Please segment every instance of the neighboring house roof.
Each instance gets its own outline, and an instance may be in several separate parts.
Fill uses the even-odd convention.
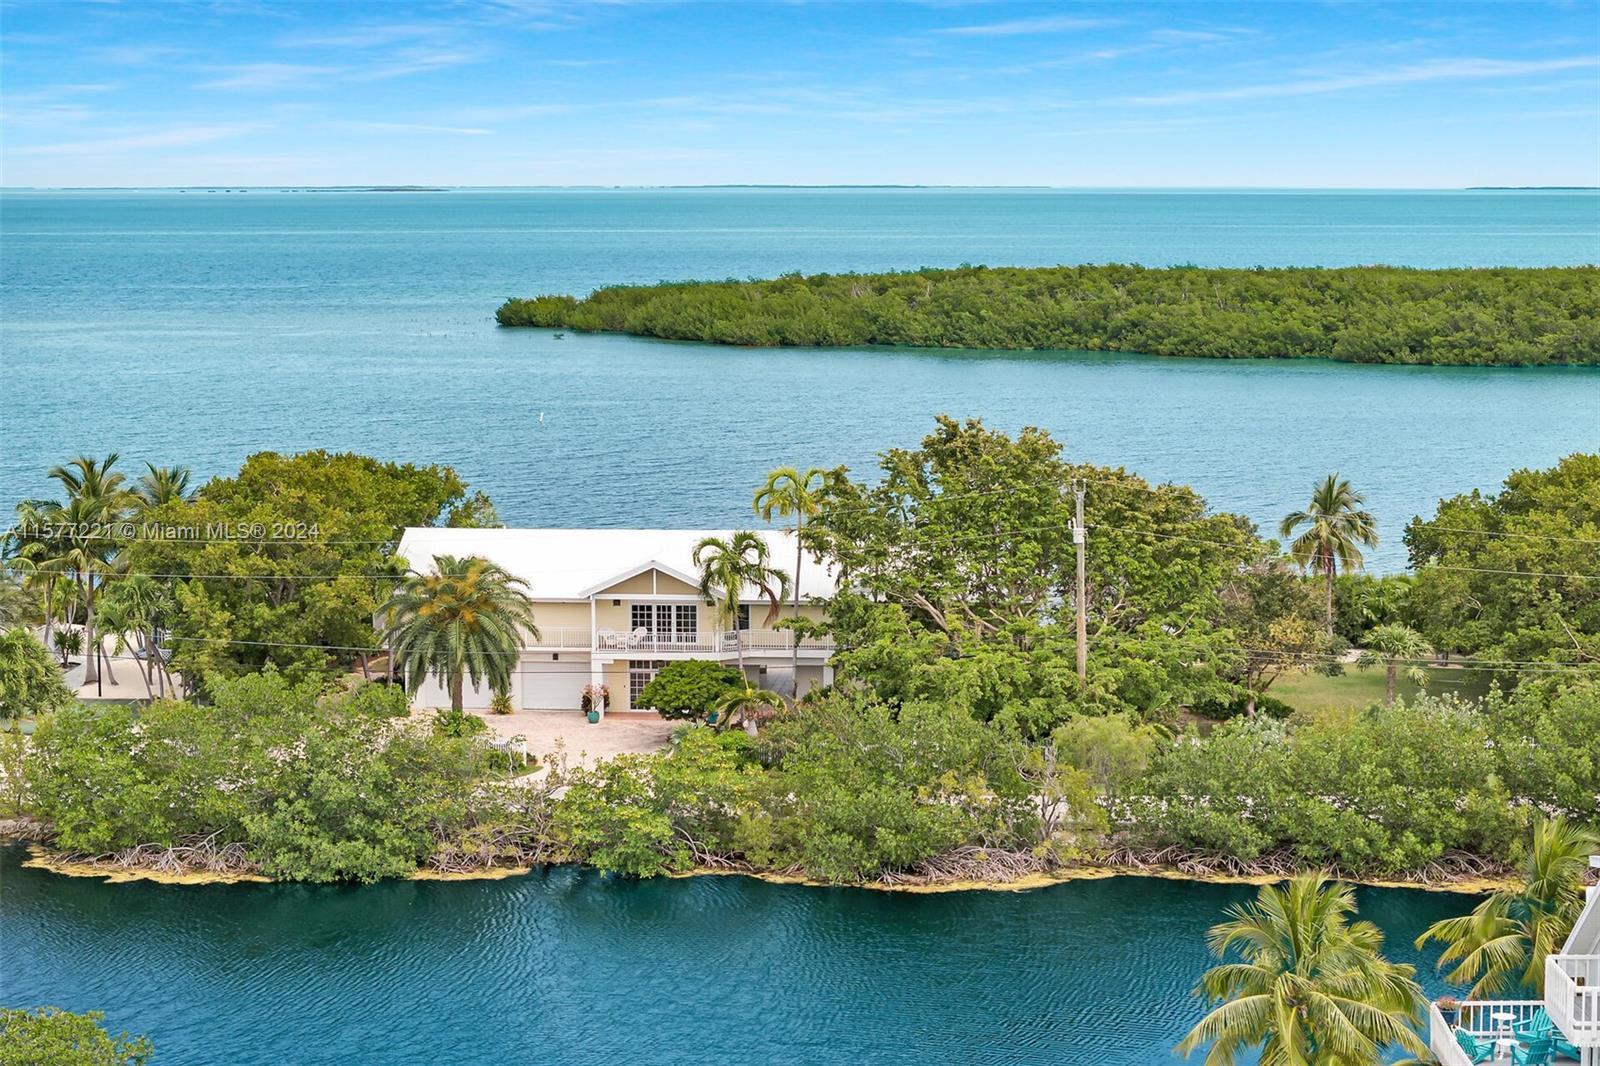
[[[465,529],[411,526],[404,531],[397,553],[415,570],[430,571],[434,555],[482,556],[528,582],[532,597],[539,600],[582,600],[621,581],[654,568],[692,584],[699,582],[692,558],[694,545],[707,536],[729,538],[733,530],[561,529]],[[819,565],[808,552],[801,573],[801,598],[830,597],[837,588],[832,566]],[[779,529],[753,530],[769,544],[769,565],[793,576],[795,551],[792,533]],[[740,597],[752,600],[764,598],[751,586]]]

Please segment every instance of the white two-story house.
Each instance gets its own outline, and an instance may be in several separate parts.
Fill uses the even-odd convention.
[[[707,536],[728,538],[730,530],[559,529],[460,529],[406,528],[397,551],[414,571],[429,572],[437,555],[484,557],[527,582],[539,635],[528,635],[509,690],[514,707],[523,710],[577,711],[587,684],[606,684],[612,711],[640,710],[638,693],[665,663],[685,659],[710,659],[734,666],[742,658],[747,676],[757,684],[784,694],[803,694],[811,687],[831,681],[829,640],[807,639],[800,641],[798,677],[794,676],[793,635],[768,624],[770,600],[754,586],[741,590],[738,623],[731,627],[720,624],[715,607],[698,591],[699,577],[692,558],[695,545]],[[801,614],[821,620],[821,601],[836,591],[833,569],[805,555],[800,569]],[[770,546],[768,565],[794,577],[795,547],[792,532],[758,531]],[[412,696],[416,707],[449,706],[448,692],[432,676]],[[469,709],[488,708],[492,693],[467,687],[464,704]],[[780,618],[794,615],[792,593],[781,605]]]
[[[1441,1066],[1470,1066],[1472,1059],[1461,1047],[1454,1030],[1461,1028],[1477,1040],[1498,1045],[1495,1061],[1509,1063],[1516,1046],[1512,1027],[1534,1021],[1537,1012],[1543,1010],[1569,1050],[1550,1062],[1571,1063],[1574,1051],[1581,1066],[1600,1066],[1600,886],[1589,887],[1586,905],[1559,953],[1546,957],[1543,1000],[1467,1000],[1461,1003],[1459,1017],[1453,1026],[1445,1018],[1436,1004],[1430,1008],[1429,1048]],[[1592,865],[1600,869],[1600,855],[1591,860]]]

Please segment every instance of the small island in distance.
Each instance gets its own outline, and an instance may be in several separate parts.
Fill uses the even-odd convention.
[[[1092,350],[1210,358],[1326,358],[1349,362],[1460,365],[1600,365],[1600,267],[1421,270],[1395,267],[1209,269],[1106,264],[1031,268],[974,266],[878,274],[789,274],[770,280],[659,283],[602,288],[585,297],[550,295],[508,300],[495,313],[499,325],[549,327],[747,346],[851,347],[872,346],[1014,350]]]

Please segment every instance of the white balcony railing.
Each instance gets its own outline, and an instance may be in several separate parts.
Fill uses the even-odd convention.
[[[1545,1003],[1550,1017],[1574,1045],[1581,1048],[1600,1048],[1600,955],[1553,955],[1546,958],[1545,977]]]
[[[1455,1029],[1465,1030],[1481,1043],[1511,1036],[1513,1026],[1529,1022],[1544,1004],[1536,1000],[1467,1000],[1459,1004],[1459,1016],[1454,1024],[1446,1022],[1437,1005],[1429,1004],[1429,1047],[1442,1066],[1470,1066],[1470,1060],[1456,1040]]]
[[[792,634],[782,630],[747,630],[736,633],[654,631],[649,629],[624,630],[601,627],[592,633],[587,627],[541,627],[539,637],[528,639],[526,646],[531,649],[578,650],[594,648],[604,651],[650,654],[690,653],[717,656],[737,654],[741,644],[746,652],[767,653],[789,652],[792,645]],[[801,641],[801,653],[830,653],[833,649],[832,640],[807,638]]]

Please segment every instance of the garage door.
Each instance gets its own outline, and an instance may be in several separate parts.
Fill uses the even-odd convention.
[[[550,710],[575,711],[579,710],[582,690],[588,679],[587,664],[560,661],[523,663],[521,674],[521,708],[527,710]]]

